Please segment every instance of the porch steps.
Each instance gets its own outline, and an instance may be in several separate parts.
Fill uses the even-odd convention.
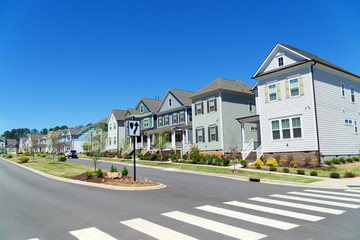
[[[256,151],[252,151],[246,158],[245,160],[248,162],[252,162],[256,161],[257,157]]]

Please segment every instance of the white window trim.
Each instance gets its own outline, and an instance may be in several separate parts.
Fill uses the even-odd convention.
[[[356,94],[355,87],[350,85],[350,97],[351,103],[356,103]],[[354,91],[354,94],[351,93],[351,89],[355,90]],[[352,101],[352,96],[354,96],[354,101]]]
[[[341,83],[341,90],[340,88],[341,92],[341,95],[344,99],[345,97],[346,93],[345,95],[345,88],[346,90],[345,85],[344,83]]]
[[[289,94],[290,98],[296,97],[300,96],[300,88],[299,77],[294,77],[286,79],[288,80],[289,88]],[[291,85],[290,81],[295,79],[296,79],[297,79],[297,83],[298,95],[296,95],[292,96],[291,93]]]
[[[186,121],[185,117],[186,119],[185,112],[183,111],[179,113],[179,123],[182,123]],[[181,121],[181,117],[182,113],[184,117],[183,121]]]
[[[216,112],[215,108],[215,104],[216,98],[212,98],[208,100],[209,102],[209,113],[211,113]],[[213,106],[214,110],[212,112],[211,110],[210,101],[213,101]]]
[[[149,126],[149,118],[145,118],[143,121],[143,124],[144,128],[148,128]]]
[[[347,126],[352,126],[354,122],[353,119],[349,118],[344,118],[344,125]],[[349,123],[346,123],[346,119],[348,122]],[[351,120],[351,124],[350,122]]]
[[[158,125],[157,123],[158,127],[163,127],[164,125],[164,123],[163,116],[159,117],[158,118]],[[160,119],[161,121],[161,126],[160,123]]]
[[[218,137],[216,133],[216,129],[217,125],[211,125],[209,126],[210,130],[209,135],[210,133],[209,139],[210,137],[210,142],[217,142],[217,140],[216,140]],[[211,128],[215,128],[215,135],[214,133],[215,139],[214,140],[212,139]]]
[[[205,143],[205,128],[201,127],[197,127],[199,128],[196,128],[196,133],[197,137],[196,142],[199,143]],[[199,130],[203,131],[202,132],[202,141],[199,141]]]
[[[299,117],[299,115],[297,116],[290,116],[279,118],[270,119],[269,123],[270,125],[271,142],[272,141],[292,141],[296,140],[303,139],[304,132],[303,129],[303,122],[301,114]],[[300,118],[301,128],[301,137],[295,138],[293,136],[293,132],[292,119],[294,118]],[[285,119],[289,119],[290,129],[290,138],[283,139],[283,131],[281,123],[282,122],[280,121]],[[272,131],[273,133],[272,126],[272,122],[275,121],[279,121],[279,125],[280,137],[279,139],[273,139],[273,136]]]
[[[169,98],[168,101],[168,106],[171,107],[172,105],[172,98]]]
[[[357,136],[359,130],[358,127],[357,120],[353,120],[354,126],[354,132]]]
[[[197,112],[196,111],[197,115],[202,115],[204,111],[202,108],[203,104],[202,105],[202,101],[194,103],[196,104],[196,108],[195,108]],[[200,107],[200,108],[197,106],[199,103]],[[199,109],[201,109],[200,113],[199,114]]]
[[[179,124],[179,114],[177,113],[173,113],[172,116],[172,123],[173,125],[176,124]],[[174,116],[176,116],[176,118],[177,122],[175,123],[174,120]]]
[[[282,67],[285,65],[285,60],[284,55],[280,55],[276,57],[277,65],[277,67]],[[282,65],[280,66],[279,61],[281,57],[282,59]]]
[[[267,85],[268,89],[268,94],[269,102],[277,101],[277,82],[273,83],[271,83]],[[275,96],[276,96],[274,100],[271,100],[270,95],[270,86],[271,86],[274,85],[275,87]]]

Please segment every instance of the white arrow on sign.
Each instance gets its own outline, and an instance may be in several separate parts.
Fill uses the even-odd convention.
[[[129,123],[129,136],[140,136],[140,122],[138,121],[130,120]]]

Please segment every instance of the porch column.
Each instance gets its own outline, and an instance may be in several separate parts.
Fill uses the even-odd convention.
[[[183,147],[184,147],[186,143],[185,138],[186,137],[184,129],[182,129],[182,139]]]
[[[151,139],[150,139],[152,135],[148,135],[147,138],[147,150],[149,151],[151,148]]]
[[[242,140],[242,149],[244,149],[245,143],[245,131],[244,127],[245,123],[242,121],[240,121],[242,134],[241,136]]]
[[[171,130],[171,144],[172,148],[176,149],[174,148],[176,148],[175,135],[175,130]]]
[[[143,140],[144,134],[141,134],[141,143],[140,148],[144,147],[143,146]]]

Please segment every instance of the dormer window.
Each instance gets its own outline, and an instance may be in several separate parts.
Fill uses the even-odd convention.
[[[168,106],[171,107],[172,105],[172,99],[170,97],[168,100]]]
[[[280,67],[284,65],[283,57],[279,57],[278,60],[278,66]]]

